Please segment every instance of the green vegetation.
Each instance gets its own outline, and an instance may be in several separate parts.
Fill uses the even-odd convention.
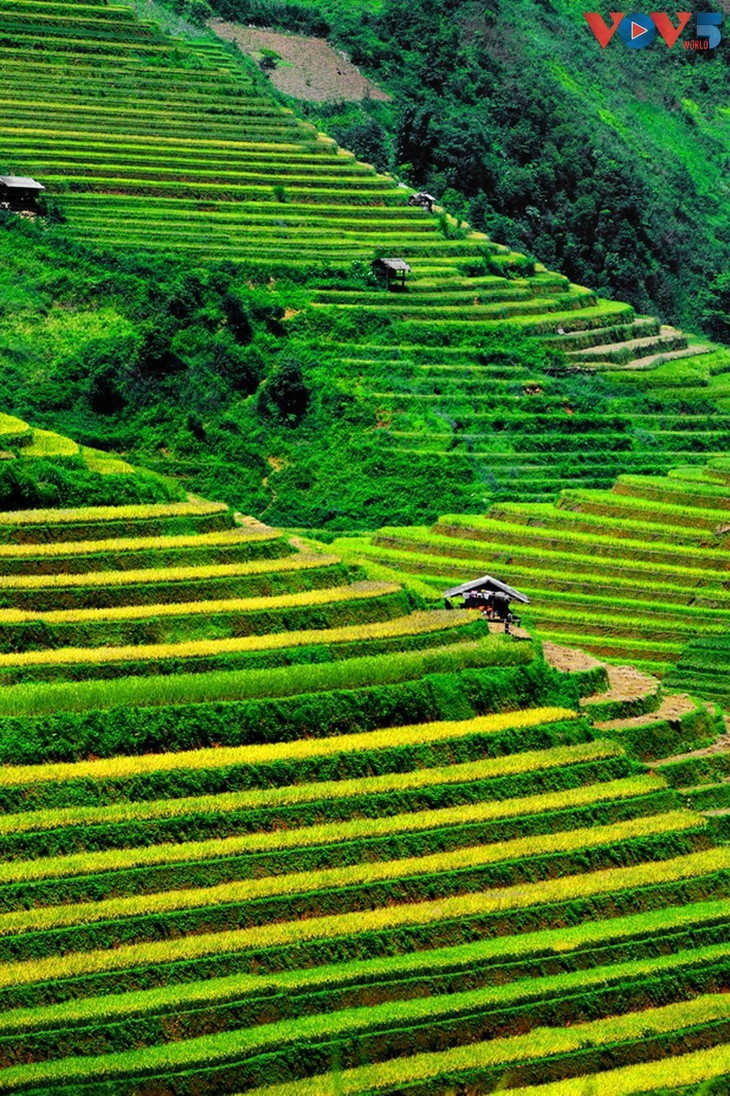
[[[264,525],[238,525],[224,506],[193,500],[161,504],[1,513],[4,635],[24,627],[17,651],[0,656],[1,672],[25,677],[0,689],[0,853],[0,1086],[5,1090],[120,1092],[156,1076],[177,1088],[188,1074],[199,1092],[248,1091],[264,1084],[282,1088],[324,1075],[338,1057],[345,1076],[368,1059],[372,1070],[418,1064],[417,1045],[454,1057],[466,1043],[499,1049],[515,1027],[535,1037],[515,1084],[595,1072],[602,1062],[581,1043],[581,1023],[622,1049],[615,1063],[640,1065],[655,1045],[673,1054],[678,1020],[711,1050],[726,1022],[714,996],[730,969],[728,848],[713,844],[713,828],[660,777],[647,774],[619,741],[597,736],[578,708],[579,696],[606,685],[602,666],[570,676],[547,667],[536,644],[493,634],[466,612],[424,609],[418,597],[293,537],[291,544]],[[139,631],[125,648],[112,646],[121,629],[169,621],[175,633],[153,643]],[[263,583],[254,597],[214,601],[223,580]],[[89,607],[28,609],[25,599],[66,597],[82,591]],[[93,627],[99,648],[69,648],[67,637]],[[654,1043],[628,1037],[650,1009]],[[219,564],[194,555],[237,548],[244,558]],[[199,584],[196,601],[158,600],[193,583]],[[227,613],[232,634],[198,638],[198,625],[220,629]],[[237,665],[229,660],[272,655],[286,660]],[[493,1080],[487,1058],[473,1076]],[[560,1054],[563,1029],[576,1032]]]
[[[139,470],[103,451],[82,448],[70,439],[48,431],[34,429],[16,416],[0,414],[0,441],[3,464],[0,468],[0,506],[4,511],[61,506],[154,503],[183,498],[185,494],[176,483],[153,474]]]
[[[100,1075],[106,1078],[144,1076],[161,1067],[180,1069],[224,1064],[268,1046],[268,1034],[265,1028],[242,1033],[210,1036],[165,1048],[164,1053],[146,1050],[122,1052],[118,1055],[72,1063],[52,1063],[7,1069],[5,1081],[9,1092],[41,1082],[83,1081]],[[440,1073],[495,1076],[494,1070],[512,1063],[523,1063],[522,1076],[538,1078],[544,1055],[576,1053],[588,1040],[599,1047],[603,1044],[625,1045],[634,1051],[643,1036],[640,1017],[621,1017],[580,1025],[559,1033],[552,1029],[535,1030],[528,1035],[507,1038],[444,1053]],[[645,1018],[657,1040],[666,1035],[666,1044],[683,1033],[721,1023],[727,1016],[727,995],[713,993],[681,1006],[671,1005],[650,1010]],[[282,1045],[302,1043],[318,1034],[331,1039],[342,1031],[356,1033],[359,1025],[376,1030],[381,1014],[376,1007],[331,1019],[325,1026],[320,1017],[282,1024],[270,1037],[276,1036]],[[362,1087],[350,1091],[370,1092],[374,1086],[382,1091],[384,1079],[399,1087],[405,1081],[432,1077],[430,1056],[425,1055],[402,1062],[390,1062],[388,1066],[362,1067],[358,1072]],[[438,1023],[444,1007],[438,999],[390,1005],[393,1020],[418,1026],[418,1021]],[[461,1005],[465,1013],[482,1003],[480,993],[452,995],[453,1021],[458,1021]],[[317,1093],[316,1082],[296,1087],[291,1091]]]
[[[475,944],[438,950],[427,954],[386,957],[361,963],[343,964],[310,971],[280,972],[257,978],[250,975],[238,975],[209,984],[200,982],[181,987],[166,987],[151,991],[118,995],[104,1002],[115,1019],[128,1015],[151,1013],[171,1005],[206,1005],[245,993],[280,991],[299,992],[346,984],[356,978],[374,981],[411,974],[433,977],[443,971],[467,970],[480,960],[488,962],[494,958],[494,948],[489,941],[481,941]],[[728,944],[721,944],[673,956],[645,959],[587,972],[557,975],[552,987],[565,989],[604,978],[613,979],[628,975],[653,973],[676,963],[679,968],[700,963],[707,958],[725,958]],[[80,1000],[34,1010],[17,1010],[6,1013],[2,1018],[3,1033],[22,1026],[40,1026],[87,1019],[93,1016],[91,1001]],[[529,996],[528,986],[519,984],[492,990],[494,998],[523,995]],[[560,934],[545,934],[546,944],[552,935],[555,943],[562,938],[566,951],[578,941],[568,939],[569,934],[564,931]],[[529,933],[522,954],[535,950],[536,939]],[[534,996],[541,997],[549,984],[545,982],[533,988]],[[644,917],[645,927],[649,927],[649,919]],[[520,952],[515,946],[512,957]]]
[[[540,641],[494,634],[467,613],[429,607],[443,580],[489,567],[535,593],[532,615],[547,638],[576,633],[664,665],[712,608],[714,636],[726,629],[730,605],[722,580],[728,491],[727,353],[635,313],[644,301],[681,312],[697,281],[687,246],[657,208],[669,260],[683,263],[675,301],[648,274],[656,239],[633,215],[651,196],[644,171],[630,174],[615,213],[630,229],[595,223],[581,170],[589,160],[600,202],[631,160],[607,168],[605,132],[579,121],[543,177],[548,196],[570,209],[565,269],[601,269],[600,290],[633,281],[630,305],[602,297],[522,253],[516,214],[499,245],[463,221],[497,222],[462,165],[470,142],[477,176],[484,166],[476,129],[494,141],[494,202],[504,202],[509,168],[534,118],[531,53],[521,65],[522,97],[489,46],[473,48],[486,17],[454,0],[430,15],[430,74],[425,72],[424,4],[280,3],[278,19],[336,21],[344,38],[368,32],[376,69],[389,48],[396,98],[384,106],[330,113],[328,122],[378,165],[363,164],[281,103],[256,68],[204,30],[205,0],[157,4],[6,0],[0,13],[4,170],[37,175],[46,187],[40,217],[0,213],[0,456],[0,688],[0,1090],[50,1096],[332,1091],[386,1092],[603,1083],[640,1092],[648,1069],[679,1058],[688,1084],[718,1077],[728,1036],[730,848],[722,842],[727,754],[674,755],[716,733],[715,709],[689,701],[671,715],[653,678],[626,697],[601,663],[568,673]],[[409,191],[383,171],[417,143],[423,159],[398,173],[445,194],[435,217],[407,204]],[[342,538],[326,553],[311,536],[285,536],[238,511],[333,533],[385,524],[379,536]],[[722,252],[715,208],[708,199],[698,226],[689,187],[687,221],[713,256]],[[402,254],[414,268],[405,291],[386,289],[371,261]],[[543,78],[544,122],[568,116]],[[411,534],[393,522],[432,521],[442,509],[462,514]],[[712,279],[705,309],[717,319],[723,285]],[[527,163],[511,192],[529,194],[535,171]],[[448,56],[442,111],[432,110]],[[403,94],[417,92],[404,128]],[[636,261],[614,262],[608,243]]]
[[[148,675],[171,674],[182,672],[205,673],[218,669],[250,668],[324,662],[365,654],[435,647],[483,635],[486,629],[483,623],[463,616],[430,611],[416,611],[406,616],[357,625],[221,639],[121,647],[69,648],[33,650],[0,655],[0,682],[12,685],[21,681],[86,680],[97,677],[112,678],[130,674]]]
[[[680,655],[684,644],[702,630],[709,638],[692,643],[687,651],[707,652],[693,656],[690,679],[688,662],[673,672],[666,684],[712,699],[722,699],[722,683],[695,688],[695,666],[709,651],[720,649],[730,622],[730,608],[724,576],[730,564],[725,538],[730,498],[723,471],[712,462],[704,467],[680,468],[668,477],[621,475],[611,491],[565,488],[553,505],[498,503],[483,516],[444,514],[432,528],[384,527],[374,537],[344,538],[334,543],[351,560],[375,558],[409,583],[411,576],[438,596],[445,587],[485,571],[504,576],[534,601],[524,614],[540,636],[615,661],[630,662],[662,674]]]
[[[456,1079],[496,1082],[506,1067],[512,1066],[511,1072],[520,1087],[506,1090],[518,1096],[536,1096],[543,1091],[546,1096],[575,1096],[586,1091],[586,1084],[601,1086],[599,1091],[615,1096],[632,1093],[657,1091],[657,1085],[668,1085],[676,1092],[676,1083],[706,1082],[727,1072],[730,1059],[725,1045],[662,1062],[628,1066],[606,1073],[598,1072],[545,1085],[543,1061],[529,1061],[540,1048],[540,1032],[535,1036],[517,1036],[500,1044],[485,1043],[438,1054],[420,1055],[414,1061],[389,1063],[380,1067],[360,1067],[339,1076],[340,1091],[350,1096],[361,1093],[395,1093],[419,1083],[432,1086]],[[611,1044],[614,1057],[616,1044],[626,1047],[641,1037],[638,1031],[620,1023],[608,1024],[590,1023],[564,1033],[559,1050],[566,1054],[576,1050],[582,1037],[586,1043]],[[685,1029],[681,1018],[670,1010],[651,1010],[645,1016],[651,1033],[667,1031],[666,1024],[676,1023],[674,1039],[693,1038],[692,1028]],[[326,1091],[327,1078],[316,1079],[277,1087],[282,1096],[318,1096]],[[254,1090],[254,1096],[274,1096],[275,1089],[268,1086]],[[697,1092],[709,1091],[704,1083]],[[527,1065],[515,1066],[526,1061]]]
[[[730,708],[730,635],[721,633],[716,635],[703,636],[692,640],[681,652],[678,661],[667,676],[667,684],[689,689],[698,696],[717,702],[725,708]]]
[[[58,848],[59,836],[47,832],[63,829],[64,853],[79,840],[90,841],[89,826],[96,825],[94,844],[100,848],[136,847],[143,834],[173,832],[176,819],[184,819],[188,838],[214,831],[222,837],[234,832],[257,809],[277,809],[277,819],[301,817],[303,807],[309,803],[320,813],[328,789],[321,784],[311,786],[297,785],[278,792],[242,792],[101,807],[58,808],[4,816],[1,827],[3,852]],[[419,791],[435,786],[443,801],[458,804],[433,810],[450,811],[469,807],[482,789],[473,782],[500,779],[565,764],[574,765],[619,755],[597,749],[594,743],[572,746],[511,756],[507,769],[494,759],[415,773],[395,773],[384,777],[334,782],[328,788],[334,794],[325,812],[331,820],[338,820],[348,798],[367,799],[372,805],[398,792],[400,803],[418,802]],[[672,805],[674,798],[660,778],[643,775],[608,781],[598,788],[582,786],[480,804],[485,831],[502,837],[529,832],[549,832],[569,817],[576,825],[585,825],[587,819],[620,817],[653,809],[662,801]],[[438,817],[425,809],[411,816],[424,822]],[[521,769],[514,767],[519,756]],[[448,785],[463,785],[449,790]]]
[[[0,717],[25,717],[62,711],[80,711],[118,707],[201,703],[205,701],[269,697],[333,690],[344,687],[354,688],[364,684],[375,685],[421,677],[425,673],[457,672],[462,669],[504,663],[524,664],[531,660],[531,649],[495,646],[483,640],[453,645],[446,650],[430,653],[413,652],[349,660],[339,663],[260,671],[233,671],[201,675],[177,674],[170,677],[132,677],[96,684],[66,683],[55,685],[23,685],[0,691]]]
[[[287,833],[246,835],[205,841],[192,841],[183,846],[159,845],[132,851],[128,849],[61,856],[3,865],[0,871],[0,885],[68,876],[85,875],[178,863],[257,853],[270,853],[313,846],[329,846],[348,841],[368,842],[409,832],[436,830],[449,825],[474,826],[504,814],[524,812],[526,804],[519,802],[496,808],[494,803],[481,803],[370,820],[355,819],[347,823],[329,823]],[[524,852],[557,852],[604,839],[613,840],[614,831],[609,828],[604,835],[598,827],[590,827],[590,835],[561,834],[551,842],[530,838],[518,838],[516,843],[501,841],[493,853],[494,861],[520,859]],[[697,826],[698,820],[686,814],[679,818],[670,815],[618,830],[614,832],[645,835],[654,832],[654,826],[675,829]],[[572,802],[596,802],[595,791],[587,792],[582,788],[580,798],[574,792],[554,794],[551,800],[562,807]],[[624,794],[645,794],[648,785],[640,778],[624,782],[628,787]],[[608,797],[623,790],[612,787],[603,790]],[[533,797],[532,810],[537,811],[539,797]],[[303,870],[304,855],[298,861],[298,871]]]
[[[101,260],[61,242],[67,226],[34,235],[35,229],[15,224],[0,235],[0,248],[11,269],[20,265],[16,234],[31,238],[15,282],[29,294],[6,325],[6,352],[0,347],[0,387],[7,405],[29,417],[131,455],[133,460],[179,477],[186,486],[272,520],[331,529],[435,519],[439,510],[475,511],[491,499],[545,499],[567,484],[605,488],[619,472],[661,472],[673,464],[722,455],[729,436],[725,414],[711,408],[713,387],[694,388],[696,416],[663,401],[659,415],[654,393],[625,383],[617,395],[612,376],[546,376],[556,352],[552,344],[578,337],[549,335],[544,347],[520,332],[556,331],[562,324],[582,335],[584,325],[599,324],[595,339],[617,337],[609,325],[623,306],[606,305],[549,313],[550,301],[530,287],[492,276],[481,290],[476,279],[453,275],[455,315],[468,303],[476,309],[468,345],[456,345],[463,335],[453,321],[403,316],[395,293],[381,306],[376,288],[358,290],[362,305],[345,305],[334,288],[318,293],[321,300],[282,324],[283,309],[303,303],[304,288],[280,276],[274,288],[249,289],[244,280],[261,280],[267,268],[242,265],[193,270],[189,260],[108,255]],[[88,386],[97,356],[119,399],[102,408]],[[505,291],[523,295],[503,332],[504,304],[473,306],[474,290],[499,298]],[[50,288],[60,307],[36,316],[31,294],[48,279],[48,266],[57,271]],[[101,310],[126,334],[86,338]],[[417,295],[415,281],[409,301],[421,296],[431,318],[444,291],[434,288]],[[30,384],[13,361],[21,356],[36,362]],[[616,376],[647,377],[618,365]],[[98,271],[93,292],[88,289],[89,265]],[[645,338],[663,340],[656,323]],[[238,367],[250,378],[239,387]],[[68,356],[76,338],[75,365]]]
[[[728,60],[721,47],[705,57],[657,42],[651,50],[627,51],[616,38],[603,51],[584,22],[582,10],[568,0],[525,4],[507,0],[480,9],[468,0],[449,0],[435,7],[427,0],[388,0],[375,6],[332,0],[289,5],[278,0],[211,0],[212,7],[225,18],[329,35],[394,97],[388,105],[364,102],[343,115],[336,105],[295,104],[364,159],[401,174],[411,183],[441,197],[448,212],[520,250],[527,250],[574,281],[696,329],[701,319],[712,337],[728,341],[721,300],[730,244],[722,209],[724,163],[730,144],[726,112]],[[706,296],[708,273],[719,276]]]
[[[725,381],[728,355],[598,295],[438,211],[434,217],[407,205],[408,190],[343,150],[281,104],[260,73],[235,50],[174,20],[193,11],[176,3],[174,17],[154,5],[139,22],[123,7],[92,4],[79,11],[12,0],[1,20],[8,120],[1,168],[38,176],[47,188],[42,222],[1,214],[0,243],[3,331],[0,341],[0,399],[5,407],[39,425],[32,453],[55,452],[58,463],[75,459],[53,431],[78,437],[87,465],[106,474],[127,469],[113,451],[266,520],[332,530],[434,520],[440,510],[471,513],[496,499],[544,500],[568,484],[604,488],[620,473],[647,473],[720,455],[728,448]],[[337,22],[342,34],[401,36],[421,26],[418,4],[400,21],[386,4],[382,14],[350,6]],[[372,259],[380,254],[404,254],[413,268],[406,293],[387,292],[369,270]],[[400,66],[395,44],[392,65],[421,84],[397,92],[394,119],[407,96],[424,124],[436,89],[418,75],[421,62]],[[490,74],[474,50],[481,106],[468,125],[508,125],[485,96],[497,74],[488,51]],[[461,124],[466,110],[450,85],[444,129],[427,142],[403,132],[400,161],[414,140],[427,156],[448,142],[454,104]],[[385,168],[373,151],[381,104],[371,104],[366,139],[345,118],[336,135]],[[460,4],[428,29],[439,59],[459,26]],[[600,281],[587,258],[579,271],[560,255],[571,276]],[[315,6],[287,5],[280,16],[323,15]],[[184,38],[171,39],[146,18],[151,11]],[[647,263],[646,250],[633,239],[621,246]],[[654,305],[654,282],[635,302]],[[490,214],[495,236],[513,230]],[[468,175],[456,154],[453,168],[465,186]],[[597,231],[587,214],[584,231],[594,243]],[[437,174],[426,181],[440,193],[446,184]],[[24,52],[34,33],[45,49]],[[601,253],[601,271],[620,268]],[[621,297],[633,284],[624,269]],[[479,228],[487,214],[470,211]],[[565,157],[580,163],[570,142]]]

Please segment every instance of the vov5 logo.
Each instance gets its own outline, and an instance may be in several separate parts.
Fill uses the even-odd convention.
[[[641,13],[610,12],[612,23],[608,26],[600,14],[595,12],[582,13],[602,49],[606,47],[616,32],[625,46],[632,49],[640,49],[652,44],[658,32],[670,49],[674,46],[692,16],[692,12],[676,12],[677,26],[673,24],[668,14],[664,12],[653,12],[648,15]],[[696,39],[683,41],[685,49],[715,49],[722,40],[721,26],[722,13],[697,13]]]

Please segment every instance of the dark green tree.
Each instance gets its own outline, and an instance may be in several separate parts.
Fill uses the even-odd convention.
[[[310,400],[310,391],[304,380],[301,364],[294,358],[286,358],[273,372],[261,390],[258,402],[258,408],[263,414],[271,416],[288,425],[295,425],[299,423],[307,411]]]
[[[720,273],[708,285],[700,300],[700,323],[703,329],[711,338],[730,345],[730,273]]]

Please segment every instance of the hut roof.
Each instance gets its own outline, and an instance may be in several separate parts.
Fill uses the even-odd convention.
[[[32,178],[12,175],[0,175],[0,184],[10,188],[41,190],[45,190],[45,187]]]
[[[492,576],[486,575],[480,578],[467,582],[445,591],[443,596],[447,598],[466,594],[473,591],[481,590],[505,593],[512,599],[528,604],[530,598]]]
[[[376,261],[389,269],[395,271],[400,271],[411,272],[411,267],[403,258],[380,258]]]

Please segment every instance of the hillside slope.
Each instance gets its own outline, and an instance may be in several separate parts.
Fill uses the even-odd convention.
[[[730,849],[717,844],[703,814],[684,808],[680,795],[631,756],[628,736],[597,733],[590,725],[608,681],[598,663],[567,675],[547,666],[531,643],[491,634],[467,613],[420,610],[399,585],[367,576],[214,504],[191,500],[166,506],[0,513],[0,759],[0,1002],[0,1091],[62,1096],[255,1093],[399,1092],[412,1081],[433,1096],[461,1083],[515,1088],[536,1083],[602,1085],[606,1069],[627,1069],[635,1090],[727,1074]],[[598,691],[580,712],[577,696]],[[602,710],[622,711],[610,693]]]
[[[15,416],[0,413],[0,507],[16,510],[62,506],[161,503],[182,499],[185,494],[179,484],[144,470],[138,469],[111,453],[78,444],[71,439],[47,430],[37,429]]]
[[[730,151],[727,41],[708,51],[682,48],[697,36],[695,14],[671,51],[659,36],[647,49],[627,49],[616,35],[604,51],[585,23],[583,5],[571,0],[499,0],[486,6],[467,1],[387,0],[376,8],[337,0],[288,5],[275,0],[211,0],[214,9],[230,18],[307,29],[307,18],[319,20],[318,34],[326,31],[394,95],[387,111],[370,102],[348,112],[325,109],[318,114],[383,165],[402,166],[416,184],[446,197],[453,211],[521,250],[527,250],[576,281],[596,287],[602,293],[696,330],[708,281],[727,269],[729,255],[727,158]],[[726,3],[704,9],[727,13]]]
[[[578,285],[439,212],[433,215],[407,205],[409,191],[337,146],[280,104],[252,65],[211,37],[176,40],[119,4],[4,0],[0,12],[6,117],[2,121],[3,168],[38,176],[47,187],[48,220],[41,229],[3,214],[9,300],[0,351],[0,382],[8,406],[90,442],[119,447],[271,521],[336,528],[435,518],[440,509],[481,510],[486,498],[546,499],[568,483],[604,488],[621,472],[650,472],[724,453],[727,443],[724,377],[730,355]],[[402,255],[413,268],[405,292],[390,292],[369,273],[375,255]]]
[[[700,765],[671,758],[717,728],[713,709],[689,702],[675,728],[606,725],[655,711],[660,683],[644,674],[617,673],[590,659],[560,669],[530,637],[496,635],[470,613],[430,607],[428,582],[402,584],[378,561],[359,562],[196,495],[124,505],[18,508],[0,514],[0,1092],[48,1096],[322,1096],[335,1092],[446,1096],[456,1088],[633,1093],[730,1077],[730,849],[705,815]],[[0,44],[7,109],[0,124],[13,164],[50,184],[44,219],[1,215],[1,393],[42,413],[42,426],[80,423],[83,441],[101,440],[234,502],[255,501],[257,513],[340,527],[500,496],[499,463],[530,452],[509,490],[529,498],[649,463],[700,459],[727,451],[726,412],[710,391],[730,363],[723,350],[689,340],[448,219],[407,207],[407,190],[340,150],[272,98],[254,70],[212,39],[176,41],[120,4],[0,0]],[[0,419],[16,442],[84,463],[106,483],[135,473],[56,434]],[[406,292],[390,291],[369,274],[370,259],[398,248],[414,269]],[[577,475],[555,450],[583,454]],[[684,402],[671,396],[691,376],[695,392]],[[671,784],[643,761],[664,762]]]
[[[675,662],[686,642],[701,633],[721,640],[730,621],[726,574],[730,567],[727,539],[729,511],[727,457],[704,468],[684,467],[665,477],[622,475],[610,490],[565,489],[551,504],[497,503],[483,515],[444,514],[432,528],[386,527],[370,538],[344,538],[334,543],[349,556],[370,558],[430,588],[437,597],[445,587],[485,572],[497,574],[529,595],[533,602],[526,614],[539,635],[616,661],[631,662],[661,674]],[[681,675],[672,674],[673,685],[681,685]]]

